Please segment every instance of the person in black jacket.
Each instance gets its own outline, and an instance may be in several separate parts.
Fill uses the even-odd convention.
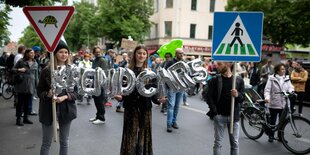
[[[218,70],[221,75],[219,75],[211,79],[208,84],[207,103],[209,105],[210,111],[209,116],[214,118],[214,131],[215,129],[214,135],[215,139],[214,143],[213,152],[214,155],[221,155],[222,142],[225,126],[229,127],[230,121],[231,101],[232,96],[235,98],[234,115],[234,121],[233,130],[234,128],[233,134],[229,134],[230,143],[231,147],[231,155],[239,155],[239,141],[238,143],[239,135],[239,128],[240,130],[239,121],[240,103],[242,103],[244,99],[244,82],[242,78],[238,76],[236,78],[236,89],[232,89],[233,76],[230,68],[231,68],[232,63],[226,62],[218,62]]]
[[[58,96],[53,98],[54,94],[52,93],[51,86],[51,77],[50,64],[44,68],[41,73],[39,83],[37,89],[37,94],[40,99],[39,108],[39,120],[42,125],[42,143],[40,153],[40,155],[48,155],[52,141],[53,133],[53,128],[52,124],[53,120],[52,115],[52,100],[54,99],[57,105],[57,119],[59,123],[59,138],[60,148],[59,155],[67,155],[69,142],[69,136],[71,121],[77,117],[77,111],[75,102],[77,95],[76,88],[73,92],[69,92],[64,89]],[[53,66],[61,66],[70,64],[69,54],[69,50],[66,44],[61,40],[56,48],[54,52],[55,57],[54,61],[55,65]]]
[[[152,106],[152,100],[156,104],[160,104],[160,102],[165,102],[165,98],[157,99],[156,95],[149,97],[145,97],[138,93],[137,87],[133,92],[127,96],[116,95],[115,98],[119,101],[123,100],[124,112],[124,116],[123,133],[120,154],[123,155],[153,155],[152,144],[152,139],[151,122],[152,114],[151,110]],[[147,57],[148,55],[146,47],[142,45],[140,45],[135,48],[132,59],[128,68],[132,70],[136,76],[140,74],[143,70],[147,68]],[[153,85],[150,80],[149,83],[147,85]]]
[[[33,50],[31,49],[26,49],[24,56],[24,57],[19,60],[16,64],[13,69],[14,72],[20,76],[20,82],[15,83],[15,90],[17,94],[18,92],[18,101],[16,107],[16,115],[17,119],[16,121],[16,125],[21,126],[23,126],[23,123],[28,124],[33,124],[33,122],[28,119],[29,103],[33,104],[32,103],[32,96],[34,95],[36,86],[37,86],[38,80],[38,65],[34,58],[35,54]],[[21,122],[22,109],[23,109],[24,115],[23,122]],[[31,107],[32,109],[32,104]]]
[[[89,121],[96,125],[104,124],[106,119],[105,118],[105,108],[103,103],[105,103],[108,101],[107,96],[105,93],[105,89],[101,86],[101,94],[98,96],[93,95],[93,97],[97,112],[95,117],[89,119]],[[99,67],[103,70],[107,71],[109,68],[108,69],[108,64],[104,57],[101,56],[101,51],[99,47],[94,47],[93,49],[93,53],[95,57],[95,58],[92,63],[92,68],[94,69],[98,67]]]
[[[251,84],[253,88],[256,92],[258,87],[258,86],[260,82],[260,71],[258,67],[258,63],[257,62],[253,62],[252,64],[251,62],[251,67],[249,71],[250,86]]]

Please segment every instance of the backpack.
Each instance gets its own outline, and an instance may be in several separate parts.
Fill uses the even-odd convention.
[[[205,102],[207,101],[208,86],[210,81],[212,81],[210,80],[212,79],[208,80],[206,85],[203,86],[202,97]],[[220,74],[218,74],[213,77],[211,78],[216,78],[218,81]]]
[[[11,70],[14,66],[14,62],[15,56],[16,55],[12,54],[7,58],[6,63],[6,65],[7,69]]]
[[[6,66],[6,61],[5,56],[1,56],[0,59],[0,66]]]

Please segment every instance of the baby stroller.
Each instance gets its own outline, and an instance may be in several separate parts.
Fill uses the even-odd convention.
[[[257,103],[255,102],[258,102],[263,100],[261,96],[259,95],[257,91],[253,89],[251,85],[245,85],[245,99],[241,106],[241,112],[245,109],[249,107],[255,107],[253,106]]]

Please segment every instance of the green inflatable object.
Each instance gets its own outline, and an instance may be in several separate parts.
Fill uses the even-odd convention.
[[[164,58],[165,54],[167,53],[171,53],[173,58],[175,55],[175,50],[178,48],[182,48],[183,46],[183,40],[179,39],[174,39],[169,42],[163,45],[159,48],[157,52],[160,57],[163,58]]]

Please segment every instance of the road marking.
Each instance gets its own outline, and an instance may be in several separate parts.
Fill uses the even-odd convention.
[[[200,113],[205,114],[208,112],[201,110],[200,110],[186,106],[182,106],[182,108],[196,112]]]

